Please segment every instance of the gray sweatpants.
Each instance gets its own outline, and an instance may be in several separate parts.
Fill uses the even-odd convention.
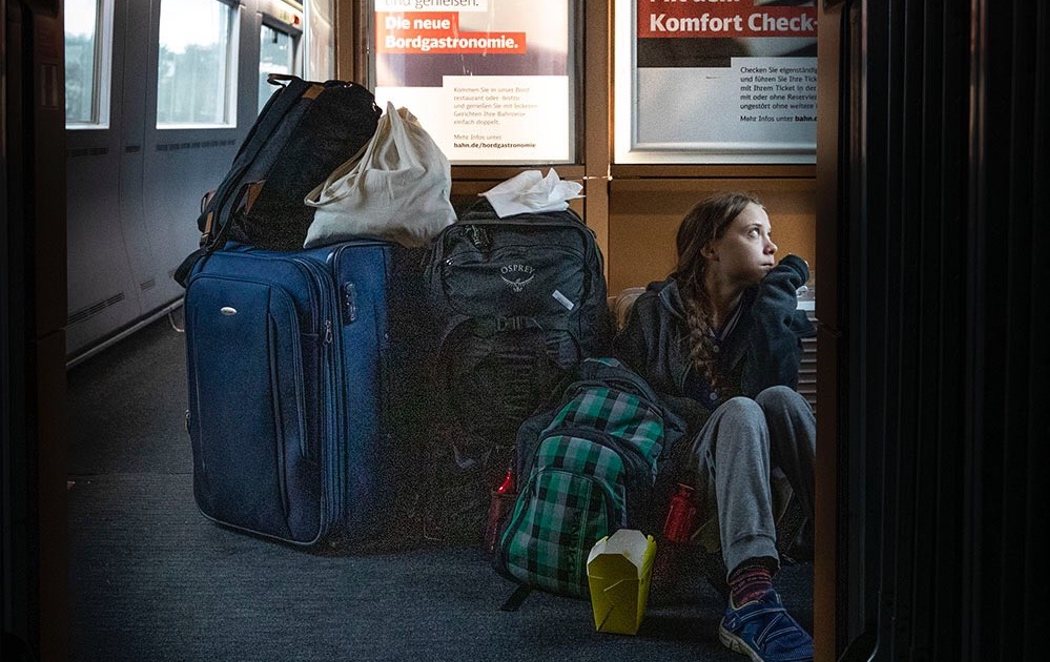
[[[774,468],[779,468],[787,478],[806,516],[813,517],[813,470],[815,450],[815,417],[808,403],[800,394],[785,386],[775,386],[762,391],[755,399],[736,397],[725,402],[715,410],[692,442],[686,461],[695,479],[701,516],[717,527],[723,559],[730,573],[742,561],[757,557],[769,557],[778,561],[771,480]]]

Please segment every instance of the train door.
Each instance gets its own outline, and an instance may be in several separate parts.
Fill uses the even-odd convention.
[[[270,74],[301,74],[301,60],[300,53],[303,19],[302,12],[281,0],[262,0],[260,7],[258,85],[258,108],[260,112],[275,88],[267,83],[267,79]]]
[[[256,31],[259,36],[258,79],[258,110],[262,109],[276,87],[267,83],[268,74],[292,74],[316,81],[324,81],[334,77],[334,59],[333,0],[306,0],[301,3],[291,0],[259,0]]]
[[[124,51],[127,10],[115,0],[68,0],[65,4],[67,191],[68,298],[67,349],[76,349],[95,328],[116,327],[136,317],[140,309],[140,287],[125,251],[125,235],[134,234],[134,228],[125,227],[121,199],[121,170],[125,152],[122,130],[125,104],[113,102],[122,97]],[[128,154],[141,150],[141,141],[128,144]]]
[[[264,82],[269,72],[288,73],[323,80],[333,75],[334,56],[331,0],[156,0],[69,0],[66,4],[68,235],[68,358],[77,361],[179,304],[183,289],[170,278],[182,259],[196,248],[200,237],[195,223],[202,195],[219,184],[237,149],[273,88]]]
[[[66,11],[68,228],[69,308],[67,354],[72,356],[179,300],[182,290],[170,277],[182,258],[197,245],[196,202],[222,175],[255,111],[255,104],[239,102],[236,82],[245,75],[239,56],[241,24],[249,19],[240,4],[223,0],[69,0]]]
[[[147,14],[142,3],[135,3],[140,29],[156,37],[145,40],[135,58],[126,60],[125,71],[136,69],[135,77],[126,75],[125,89],[132,92],[140,114],[126,127],[130,139],[144,146],[125,170],[131,175],[129,185],[141,187],[129,200],[130,222],[136,222],[141,234],[128,252],[138,256],[143,315],[182,297],[182,289],[171,276],[186,255],[198,246],[199,234],[195,223],[202,194],[218,185],[255,114],[254,99],[240,88],[238,80],[251,87],[250,62],[242,55],[254,39],[241,39],[251,19],[241,4],[214,0],[151,0]],[[149,251],[137,250],[144,243]]]

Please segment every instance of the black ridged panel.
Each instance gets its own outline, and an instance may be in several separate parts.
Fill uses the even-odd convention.
[[[1047,250],[1047,172],[1048,3],[976,0],[969,3],[855,0],[844,9],[840,123],[840,241],[847,264],[840,266],[840,305],[848,356],[838,371],[843,403],[838,414],[845,443],[840,456],[840,541],[838,612],[839,652],[846,659],[925,660],[1024,660],[1044,658],[1037,636],[1049,629],[1045,553],[1032,542],[1049,525],[1044,506],[1050,468],[1047,400],[1037,396],[1049,376],[1047,302],[1034,294]]]
[[[1044,272],[1038,268],[1046,253],[1035,250],[1045,229],[1046,152],[1038,147],[1045,142],[1047,61],[1046,2],[983,3],[987,18],[983,43],[978,55],[986,71],[981,115],[983,161],[974,172],[974,179],[985,192],[973,221],[982,250],[983,310],[977,310],[975,343],[984,360],[974,378],[977,410],[974,424],[976,448],[975,486],[970,499],[977,534],[972,581],[976,606],[974,644],[979,657],[990,660],[1036,659],[1036,639],[1047,630],[1046,570],[1036,563],[1045,552],[1034,545],[1032,494],[1045,493],[1044,481],[1030,481],[1030,466],[1038,462],[1048,468],[1045,402],[1035,405],[1035,387],[1046,378],[1045,344],[1047,327],[1045,313],[1039,323],[1037,310],[1046,304],[1035,299],[1033,284]]]
[[[1022,651],[1024,659],[1036,659],[1045,654],[1044,640],[1038,635],[1050,632],[1050,609],[1046,605],[1046,596],[1050,593],[1045,550],[1036,548],[1035,541],[1046,532],[1048,520],[1046,507],[1050,458],[1050,419],[1048,415],[1045,379],[1050,373],[1050,309],[1044,297],[1038,297],[1036,287],[1030,287],[1028,305],[1032,313],[1032,324],[1029,335],[1031,369],[1026,401],[1029,412],[1026,457],[1023,473],[1016,478],[1023,483],[1026,496],[1024,530],[1024,538],[1027,551],[1023,571],[1029,588],[1023,601],[1025,635]],[[1050,255],[1047,214],[1050,206],[1050,131],[1045,120],[1050,114],[1050,9],[1047,2],[1040,2],[1033,21],[1036,27],[1033,76],[1034,82],[1032,149],[1033,165],[1029,179],[1033,188],[1033,204],[1027,221],[1032,231],[1031,246],[1031,264],[1033,279],[1040,279],[1046,256]]]
[[[960,403],[964,402],[966,334],[966,311],[965,264],[966,246],[968,129],[969,115],[969,18],[954,2],[938,1],[927,22],[935,63],[927,66],[926,98],[939,101],[924,113],[928,138],[924,219],[924,244],[938,255],[936,268],[930,270],[927,289],[939,304],[924,311],[926,321],[921,343],[930,355],[932,375],[922,396],[927,408],[922,434],[926,442],[919,476],[934,476],[928,483],[932,508],[920,502],[915,505],[925,516],[919,526],[933,532],[920,547],[924,552],[916,564],[925,568],[927,582],[917,585],[917,611],[927,617],[918,625],[925,638],[924,649],[930,651],[929,659],[958,660],[961,654],[961,636],[943,636],[958,631],[960,623],[962,560],[958,551],[943,554],[943,550],[959,550],[963,527],[962,504],[965,455],[959,450],[965,438],[964,418],[960,414]]]

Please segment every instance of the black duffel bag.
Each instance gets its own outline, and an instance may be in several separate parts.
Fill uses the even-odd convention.
[[[337,167],[358,152],[374,135],[381,112],[371,92],[356,83],[331,80],[323,83],[305,81],[295,76],[271,74],[267,81],[279,86],[265,106],[236,155],[232,167],[217,190],[204,198],[198,224],[201,233],[201,248],[186,258],[175,274],[175,279],[183,285],[195,262],[231,240],[276,250],[301,250],[315,209],[304,204],[304,197]]]

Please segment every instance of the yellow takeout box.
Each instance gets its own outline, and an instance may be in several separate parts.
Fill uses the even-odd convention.
[[[620,529],[610,536],[600,539],[593,547],[588,557],[587,570],[592,607],[597,631],[625,634],[636,634],[643,620],[650,586],[656,544],[652,536],[646,536],[639,531],[631,529]]]

